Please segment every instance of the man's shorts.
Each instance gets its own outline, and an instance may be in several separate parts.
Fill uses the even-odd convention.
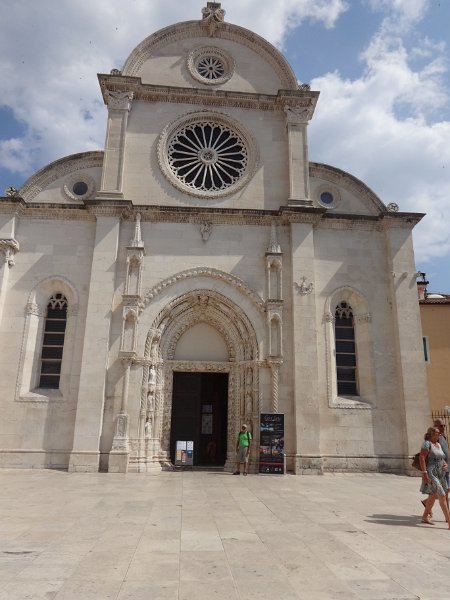
[[[240,463],[247,463],[249,459],[249,457],[247,451],[247,447],[240,447],[237,452],[236,457],[236,461]]]

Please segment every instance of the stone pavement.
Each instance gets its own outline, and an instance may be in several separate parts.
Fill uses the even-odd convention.
[[[206,471],[147,474],[88,474],[24,470],[1,470],[0,475],[0,600],[132,600],[251,600],[450,600],[450,533],[437,506],[435,527],[420,525],[419,479],[381,474],[330,474],[323,476],[240,476]]]

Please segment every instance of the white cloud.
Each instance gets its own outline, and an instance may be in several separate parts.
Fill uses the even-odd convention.
[[[392,14],[387,17],[361,57],[366,68],[358,79],[345,80],[337,73],[330,73],[311,82],[312,87],[321,91],[317,111],[310,128],[310,157],[348,170],[366,182],[386,203],[397,202],[401,210],[427,213],[426,217],[417,228],[415,234],[416,255],[423,261],[450,253],[449,225],[450,219],[450,122],[440,116],[438,109],[448,108],[450,97],[443,75],[448,75],[446,62],[442,54],[445,48],[442,44],[432,44],[425,39],[422,46],[428,50],[421,58],[429,60],[419,68],[413,68],[409,54],[400,35],[393,36],[385,21],[393,18]],[[402,10],[412,19],[420,17],[427,2],[402,2],[398,0],[393,8],[395,14]],[[389,4],[376,1],[373,5]]]
[[[423,18],[429,6],[429,0],[369,0],[369,3],[373,10],[378,11],[383,11],[389,13],[382,26],[384,29],[390,28],[398,30],[401,29],[406,29]]]

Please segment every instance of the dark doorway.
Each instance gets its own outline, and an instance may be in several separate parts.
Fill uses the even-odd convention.
[[[195,373],[173,372],[173,381],[172,411],[171,424],[170,451],[172,463],[175,459],[176,441],[194,441],[194,466],[223,466],[226,460],[227,432],[228,378],[228,374],[216,373]]]

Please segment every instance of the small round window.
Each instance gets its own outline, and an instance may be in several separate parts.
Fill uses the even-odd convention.
[[[322,192],[320,195],[320,202],[326,205],[332,205],[334,201],[334,197],[333,196],[330,192],[326,191],[327,192]]]
[[[201,77],[213,81],[223,77],[225,71],[225,67],[223,62],[220,57],[214,56],[205,56],[200,59],[197,64],[197,70]]]
[[[234,62],[231,56],[227,52],[220,48],[214,47],[202,47],[193,51],[188,55],[187,62],[188,70],[192,77],[203,84],[214,85],[219,85],[224,83],[229,80],[233,73],[234,67]]]
[[[78,173],[71,176],[66,180],[63,186],[63,191],[66,197],[71,200],[82,201],[93,197],[96,189],[95,182],[92,177],[84,173]]]
[[[88,185],[83,181],[78,181],[73,185],[72,189],[73,193],[77,196],[83,196],[87,193],[88,189]]]
[[[316,189],[314,194],[316,201],[318,205],[324,208],[331,209],[335,209],[338,205],[340,201],[340,196],[339,189],[335,186],[331,184],[325,184]]]

